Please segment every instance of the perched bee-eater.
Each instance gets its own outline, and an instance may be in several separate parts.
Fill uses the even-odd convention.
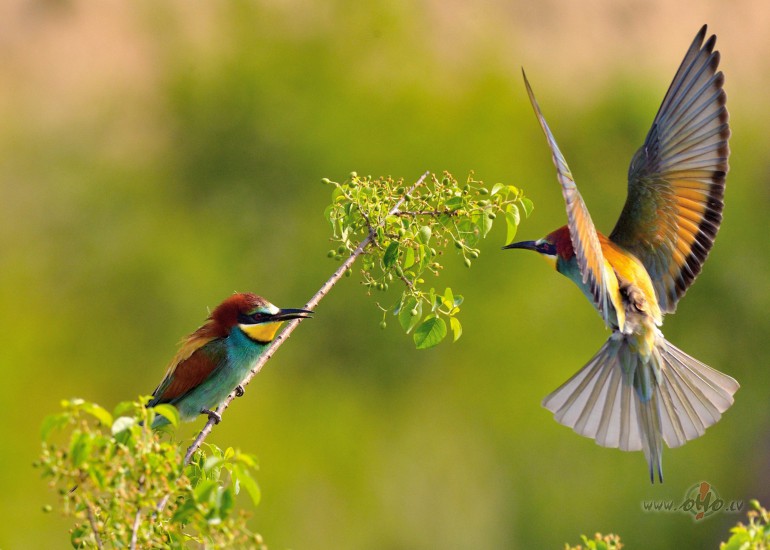
[[[162,381],[153,393],[153,398],[147,406],[169,403],[177,408],[182,420],[189,421],[201,414],[212,416],[219,422],[218,414],[213,411],[234,389],[240,394],[244,391],[240,384],[267,346],[272,341],[283,322],[291,319],[308,317],[313,312],[301,309],[280,309],[261,297],[250,293],[238,293],[229,297],[216,307],[203,325],[183,340],[177,353],[171,362]],[[169,422],[158,414],[153,423],[153,429]]]
[[[629,167],[627,199],[616,226],[608,238],[598,232],[524,74],[528,95],[548,142],[566,204],[568,224],[535,241],[518,242],[504,247],[534,250],[547,258],[557,271],[572,280],[592,302],[612,334],[596,355],[575,375],[543,400],[543,405],[553,413],[557,421],[607,447],[644,452],[653,483],[655,470],[662,483],[662,442],[673,448],[701,435],[730,407],[739,384],[732,378],[705,365],[668,342],[658,328],[665,313],[674,313],[677,303],[701,270],[721,223],[729,150],[729,127],[722,73],[717,71],[720,57],[713,34],[704,44],[705,24],[693,41],[666,94],[642,147],[635,154]]]

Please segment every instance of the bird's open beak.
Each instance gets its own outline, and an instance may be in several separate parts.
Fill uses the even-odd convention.
[[[309,310],[299,309],[280,309],[279,312],[273,315],[272,318],[273,321],[285,321],[293,319],[302,318],[309,318],[314,312]]]
[[[533,241],[523,241],[509,244],[503,247],[503,249],[522,249],[538,251],[537,241]]]

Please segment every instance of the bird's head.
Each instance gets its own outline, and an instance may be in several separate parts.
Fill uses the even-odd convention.
[[[214,330],[219,337],[226,337],[236,327],[254,341],[261,344],[266,344],[272,341],[283,322],[293,319],[309,317],[313,312],[308,310],[300,309],[281,309],[275,306],[260,296],[250,293],[236,293],[225,300],[211,313],[209,320]]]
[[[534,250],[540,254],[556,269],[559,258],[566,261],[571,259],[574,255],[574,251],[571,240],[568,227],[566,225],[535,241],[523,241],[510,244],[504,247],[504,249],[521,249]]]

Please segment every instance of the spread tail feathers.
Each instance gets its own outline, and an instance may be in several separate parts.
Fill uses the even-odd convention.
[[[552,412],[556,420],[580,434],[595,440],[598,445],[629,451],[643,450],[649,466],[651,482],[656,469],[662,483],[662,442],[673,448],[702,435],[706,428],[717,422],[724,411],[733,404],[733,395],[740,385],[732,378],[704,364],[675,347],[658,334],[651,354],[645,359],[636,350],[634,336],[615,332],[585,367],[543,400],[543,406]]]

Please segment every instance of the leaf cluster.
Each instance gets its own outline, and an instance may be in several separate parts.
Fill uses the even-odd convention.
[[[569,544],[565,544],[565,550],[619,550],[624,547],[618,535],[612,534],[603,535],[600,533],[595,533],[594,537],[590,539],[585,535],[581,535],[582,544],[578,544],[577,546],[570,546]]]
[[[444,256],[447,250],[454,250],[468,268],[481,255],[480,241],[488,235],[497,219],[505,219],[507,243],[515,236],[522,214],[527,217],[533,209],[532,203],[516,186],[497,183],[490,188],[470,174],[464,182],[460,182],[446,171],[440,177],[432,173],[409,188],[401,178],[360,176],[353,172],[350,178],[340,183],[324,178],[323,183],[333,186],[331,203],[324,212],[332,230],[331,241],[336,245],[326,255],[332,259],[342,260],[364,245],[360,270],[363,285],[369,293],[389,291],[391,285],[400,284],[400,297],[390,306],[377,305],[382,312],[381,328],[386,328],[388,313],[397,316],[400,325],[406,333],[411,333],[417,349],[433,347],[448,335],[447,320],[455,341],[462,335],[462,327],[457,316],[464,298],[447,287],[443,293],[425,286],[426,278],[437,277],[444,268]]]
[[[247,513],[236,510],[236,496],[243,488],[256,506],[261,493],[252,474],[258,467],[254,457],[230,448],[223,450],[209,444],[196,452],[187,466],[183,466],[184,450],[163,433],[149,428],[156,414],[162,414],[174,425],[178,423],[178,414],[173,406],[144,407],[145,397],[137,401],[120,403],[111,413],[99,405],[78,399],[62,401],[63,411],[46,418],[42,426],[42,453],[35,465],[58,495],[63,514],[76,522],[69,535],[73,548],[139,548],[160,547],[183,548],[196,543],[204,546],[264,548],[261,537],[246,527]],[[54,509],[50,504],[42,509],[48,513]]]
[[[739,523],[730,530],[732,534],[728,541],[720,544],[720,550],[766,550],[770,549],[770,512],[766,509],[756,500],[751,500],[750,504],[753,509],[747,512],[748,524]]]

